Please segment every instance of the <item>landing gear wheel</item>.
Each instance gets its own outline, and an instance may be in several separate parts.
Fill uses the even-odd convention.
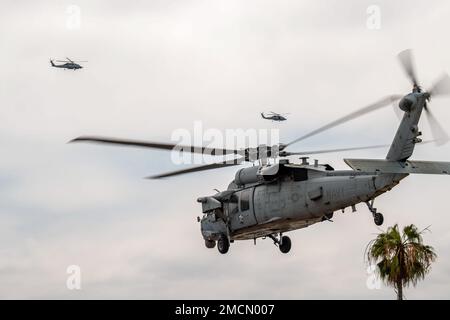
[[[216,244],[217,243],[213,240],[205,240],[205,246],[208,248],[214,248]]]
[[[382,214],[378,212],[377,211],[374,215],[374,222],[377,226],[381,226],[383,224],[384,220],[384,218]]]
[[[225,235],[222,235],[217,242],[217,246],[218,250],[221,254],[225,254],[228,252],[230,245],[230,243],[228,239]]]
[[[282,236],[281,241],[281,243],[279,245],[279,249],[282,253],[286,253],[285,254],[289,252],[291,248],[291,239],[287,236]]]

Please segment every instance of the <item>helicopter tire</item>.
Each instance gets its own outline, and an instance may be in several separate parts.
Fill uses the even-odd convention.
[[[214,240],[205,240],[205,244],[206,248],[209,248],[210,249],[215,247],[216,243]]]
[[[225,235],[222,235],[217,242],[217,246],[218,250],[221,254],[225,254],[228,252],[230,245],[230,243],[228,239]]]
[[[378,212],[377,211],[374,215],[374,222],[377,226],[381,226],[383,224],[384,220],[384,218],[382,214]]]
[[[289,252],[291,248],[291,240],[288,236],[284,236],[281,238],[281,242],[279,246],[279,250],[283,253],[285,253],[285,254]]]

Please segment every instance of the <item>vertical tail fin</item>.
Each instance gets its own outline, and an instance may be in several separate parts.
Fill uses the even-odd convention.
[[[51,66],[55,67],[54,66],[56,65],[52,62],[54,61],[50,59]]]
[[[400,102],[400,106],[405,112],[387,155],[386,159],[390,161],[405,161],[412,155],[416,143],[421,142],[418,138],[421,134],[418,128],[418,124],[422,111],[426,105],[427,93],[422,93],[414,92],[405,96]]]

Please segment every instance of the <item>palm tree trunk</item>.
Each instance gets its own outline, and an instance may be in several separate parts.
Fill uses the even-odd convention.
[[[399,279],[397,282],[397,300],[403,300],[403,294],[402,279]]]

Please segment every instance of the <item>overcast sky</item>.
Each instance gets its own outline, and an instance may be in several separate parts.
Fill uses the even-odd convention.
[[[379,230],[365,205],[357,205],[358,213],[336,213],[334,220],[289,233],[294,245],[290,253],[283,256],[270,240],[235,242],[226,256],[205,248],[196,217],[202,213],[197,197],[214,194],[213,187],[223,190],[234,177],[236,167],[155,181],[142,177],[179,168],[171,162],[168,152],[83,144],[66,144],[70,139],[83,134],[98,134],[169,142],[174,129],[192,130],[195,121],[201,120],[204,128],[227,129],[280,129],[280,139],[287,142],[331,120],[393,93],[406,93],[411,89],[394,56],[403,49],[414,48],[420,81],[426,88],[442,71],[450,71],[450,46],[447,40],[450,27],[450,3],[446,1],[275,1],[249,0],[185,1],[164,0],[142,1],[0,1],[0,298],[190,298],[385,299],[396,298],[392,289],[383,286],[378,290],[368,290],[364,249]],[[385,216],[384,227],[397,223],[403,226],[414,222],[420,229],[432,225],[424,240],[435,247],[439,257],[427,279],[405,293],[408,299],[450,298],[450,221],[448,205],[449,176],[415,176],[404,179],[398,187],[377,199],[376,206]],[[390,143],[399,121],[391,108],[386,108],[296,145],[296,151]],[[387,149],[320,155],[319,160],[342,170],[344,157],[385,158]],[[414,159],[450,161],[450,144],[439,148],[428,145],[416,148]],[[62,59],[66,57],[89,61],[77,72],[51,68],[49,58]],[[449,99],[435,99],[430,105],[445,127],[450,125]],[[67,266],[81,266],[82,290],[67,290]],[[367,28],[367,7],[378,4],[381,14],[380,30]],[[270,110],[290,113],[288,122],[272,123],[261,119],[258,112]],[[74,27],[69,5],[81,8],[80,27]],[[425,139],[431,137],[427,122],[420,122]]]

